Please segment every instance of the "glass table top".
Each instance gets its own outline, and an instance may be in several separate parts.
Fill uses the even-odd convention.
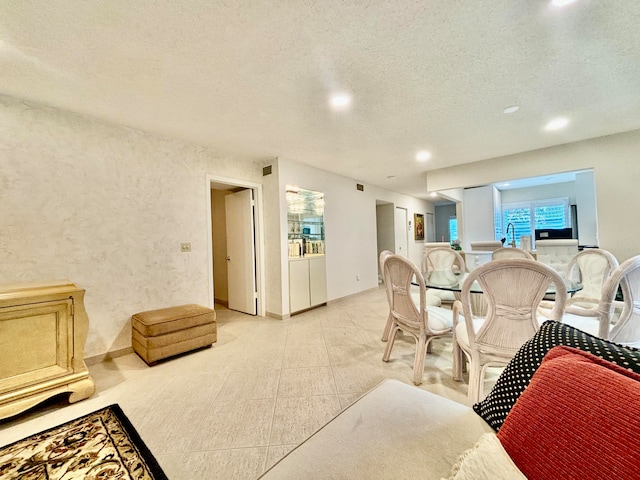
[[[436,271],[431,272],[425,276],[426,287],[436,289],[456,292],[460,292],[466,279],[470,274],[469,272],[461,273],[456,273],[450,270],[444,271]],[[574,293],[584,288],[581,283],[564,279],[567,293]],[[469,292],[476,293],[484,293],[478,282],[474,281]],[[555,293],[555,284],[550,284],[547,290],[549,294]]]

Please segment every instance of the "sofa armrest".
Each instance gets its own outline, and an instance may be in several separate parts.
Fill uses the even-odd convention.
[[[301,478],[307,479],[384,478],[404,478],[439,479],[443,476],[447,476],[460,453],[474,445],[483,433],[494,431],[471,408],[440,396],[394,380],[385,380],[344,410],[273,466],[260,478],[267,480]]]

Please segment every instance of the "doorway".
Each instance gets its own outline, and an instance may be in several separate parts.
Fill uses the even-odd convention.
[[[376,222],[377,244],[377,258],[379,258],[381,252],[385,250],[395,252],[395,228],[394,213],[395,209],[393,203],[377,200],[376,201]],[[382,273],[378,262],[378,283],[382,283]]]
[[[264,316],[266,307],[264,265],[264,234],[262,222],[262,190],[261,185],[243,181],[207,175],[209,242],[209,293],[211,306],[217,304],[248,314]]]
[[[395,212],[395,244],[396,248],[395,253],[408,258],[408,233],[407,228],[408,216],[406,208],[396,207]]]

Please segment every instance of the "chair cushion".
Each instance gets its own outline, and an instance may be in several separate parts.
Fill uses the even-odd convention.
[[[597,337],[599,334],[600,322],[598,318],[594,317],[590,317],[573,314],[569,313],[565,313],[562,318],[562,323],[569,325],[592,335]]]
[[[455,294],[451,291],[434,289],[430,289],[429,288],[428,293],[433,295],[437,297],[442,301],[452,302],[456,300]]]
[[[562,345],[576,348],[591,353],[640,374],[640,350],[625,347],[596,337],[565,324],[553,321],[546,321],[541,327],[534,337],[525,343],[519,350],[503,371],[488,396],[483,400],[473,405],[473,409],[493,427],[496,431],[500,429],[507,415],[521,394],[529,384],[530,380],[542,361],[543,357],[551,348]]]
[[[434,306],[427,306],[429,328],[432,330],[439,331],[451,329],[453,325],[453,313],[451,309]]]
[[[441,302],[440,298],[427,292],[425,300],[427,306],[441,306]],[[420,302],[420,295],[419,291],[412,291],[411,294],[412,299],[417,308],[419,308]]]
[[[637,478],[640,452],[635,443],[640,434],[640,417],[634,413],[640,411],[640,375],[588,353],[566,347],[555,347],[548,352],[527,388],[522,394],[507,417],[498,434],[499,439],[508,454],[525,476],[530,479],[577,478],[584,480]]]
[[[456,332],[456,339],[457,341],[463,349],[468,350],[470,349],[469,339],[465,321],[463,320],[457,324],[455,328]],[[483,318],[473,318],[472,323],[474,328],[474,332],[478,331],[482,325],[485,319]]]

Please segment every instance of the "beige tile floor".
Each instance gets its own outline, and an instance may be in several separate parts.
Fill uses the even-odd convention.
[[[150,368],[133,353],[89,368],[98,390],[91,398],[72,405],[62,399],[46,403],[18,417],[0,422],[0,446],[113,403],[119,403],[171,480],[255,479],[266,469],[358,397],[386,378],[394,378],[411,385],[414,343],[409,337],[398,337],[389,363],[381,361],[385,344],[380,339],[388,312],[384,291],[378,288],[284,320],[254,317],[217,307],[218,341],[213,347],[168,360]],[[467,385],[451,380],[451,338],[434,341],[433,353],[427,357],[422,388],[465,403]]]

